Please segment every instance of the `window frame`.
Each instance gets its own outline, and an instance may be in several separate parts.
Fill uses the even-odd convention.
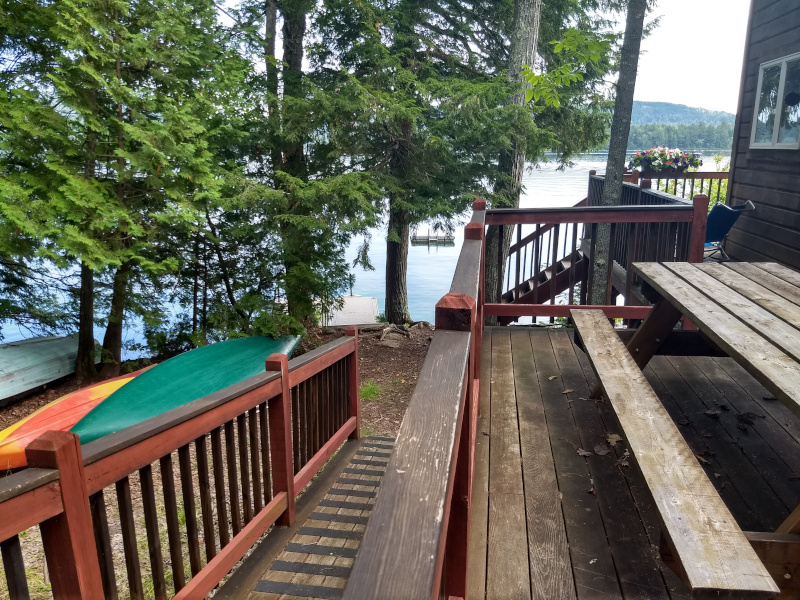
[[[759,64],[757,87],[751,124],[750,149],[779,149],[796,150],[800,149],[800,135],[798,141],[789,143],[777,141],[780,129],[780,121],[784,105],[785,85],[788,70],[787,63],[800,59],[800,52]],[[777,103],[775,109],[775,116],[773,124],[772,139],[769,143],[755,141],[758,123],[758,115],[765,69],[777,65],[781,66],[778,89]]]

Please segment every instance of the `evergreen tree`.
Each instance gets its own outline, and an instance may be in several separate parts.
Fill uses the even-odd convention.
[[[80,266],[80,300],[78,378],[92,378],[94,370],[95,277],[106,269],[112,269],[109,328],[105,342],[113,370],[118,369],[122,326],[130,275],[136,270],[158,277],[178,267],[176,252],[157,248],[156,242],[162,225],[189,227],[198,220],[197,204],[216,196],[217,169],[208,147],[207,120],[225,104],[214,104],[235,89],[235,79],[243,68],[237,56],[218,45],[215,8],[210,1],[153,0],[131,4],[114,0],[48,3],[31,0],[3,12],[4,51],[17,57],[2,72],[4,86],[0,93],[0,119],[2,123],[0,167],[8,194],[0,217],[38,243],[37,252],[62,267]],[[32,30],[9,24],[30,19],[37,24]]]

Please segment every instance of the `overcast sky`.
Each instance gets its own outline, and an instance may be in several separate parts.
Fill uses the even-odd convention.
[[[653,14],[662,16],[660,26],[643,42],[635,93],[635,100],[669,102],[736,113],[750,0],[659,0],[659,4]]]

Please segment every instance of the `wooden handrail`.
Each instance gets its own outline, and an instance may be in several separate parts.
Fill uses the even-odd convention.
[[[444,561],[444,548],[448,524],[447,515],[452,493],[464,408],[465,384],[470,351],[470,334],[466,332],[436,330],[430,345],[405,417],[402,424],[344,592],[343,600],[356,600],[385,598],[416,600],[436,597]]]
[[[556,224],[582,222],[587,223],[626,223],[649,222],[691,222],[693,208],[691,204],[684,205],[671,205],[626,206],[559,208],[525,209],[513,208],[488,210],[486,216],[486,225],[543,224]]]
[[[436,304],[436,329],[399,434],[344,592],[343,599],[382,598],[410,599],[466,596],[468,534],[477,429],[478,398],[484,293],[484,246],[485,201],[477,200],[473,206],[473,218],[465,229],[465,239],[448,294]]]

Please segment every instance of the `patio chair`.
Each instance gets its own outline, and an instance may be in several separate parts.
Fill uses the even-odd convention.
[[[733,207],[721,203],[715,205],[708,215],[707,220],[707,228],[704,249],[704,258],[712,258],[719,253],[722,258],[715,260],[726,261],[730,260],[730,258],[722,246],[723,241],[734,224],[743,212],[756,209],[752,202],[749,199],[744,205]]]

